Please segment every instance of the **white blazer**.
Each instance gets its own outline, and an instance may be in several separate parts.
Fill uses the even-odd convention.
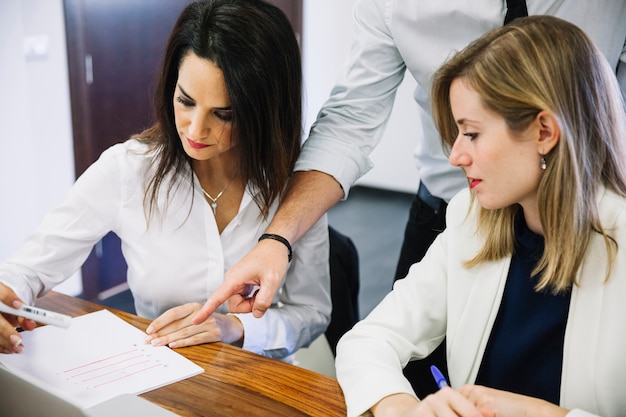
[[[469,190],[463,190],[451,201],[447,213],[447,228],[435,241],[422,261],[412,266],[406,278],[395,283],[394,288],[372,312],[343,337],[339,344],[336,361],[337,377],[345,395],[349,416],[360,415],[384,397],[396,393],[407,393],[415,395],[409,383],[402,375],[402,369],[410,359],[426,357],[446,336],[448,367],[451,385],[457,388],[475,381],[495,318],[498,312],[510,264],[511,257],[469,269],[463,268],[462,261],[472,258],[484,242],[476,232],[476,209],[468,214],[470,199]],[[598,202],[602,226],[617,240],[618,252],[609,280],[605,282],[607,270],[607,254],[604,239],[598,235],[593,236],[577,277],[579,283],[572,292],[564,344],[560,404],[571,411],[567,416],[624,416],[626,412],[626,263],[626,200],[609,191],[602,189]]]

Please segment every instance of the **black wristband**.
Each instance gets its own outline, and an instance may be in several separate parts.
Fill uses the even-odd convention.
[[[288,240],[283,237],[279,235],[274,234],[270,234],[264,233],[266,234],[262,234],[258,240],[260,242],[261,240],[268,239],[272,239],[280,242],[286,246],[288,250],[288,262],[291,262],[292,258],[292,248]]]

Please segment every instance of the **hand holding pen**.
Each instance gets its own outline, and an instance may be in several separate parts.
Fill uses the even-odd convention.
[[[71,323],[71,317],[42,309],[25,304],[10,288],[5,285],[0,283],[0,318],[0,352],[5,353],[21,353],[23,349],[22,339],[17,328],[24,330],[31,330],[37,327],[37,322],[44,324],[49,324],[67,328]]]
[[[446,378],[443,374],[435,365],[431,365],[430,369],[433,376],[437,385],[440,390],[446,387],[450,387],[450,386]],[[479,410],[481,417],[494,417],[496,413],[483,409]],[[475,410],[470,412],[475,413]],[[461,415],[466,415],[464,414],[458,414]]]
[[[5,313],[0,315],[0,352],[5,353],[21,353],[23,349],[22,339],[17,329],[31,330],[38,326],[36,322],[11,314]],[[10,288],[0,283],[0,302],[4,304],[14,306],[24,304]]]
[[[410,417],[435,417],[444,416],[471,417],[494,417],[493,413],[478,408],[458,390],[452,389],[443,389],[449,387],[447,380],[440,370],[435,366],[431,366],[431,372],[440,390],[419,400],[417,398],[406,393],[399,393],[386,396],[373,406],[370,411],[377,416]]]

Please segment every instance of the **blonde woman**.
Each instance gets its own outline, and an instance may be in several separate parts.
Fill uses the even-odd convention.
[[[549,15],[523,18],[487,34],[450,59],[435,74],[432,92],[435,120],[449,153],[449,162],[465,171],[469,187],[452,199],[447,212],[447,230],[437,238],[422,261],[412,266],[408,274],[370,315],[344,336],[338,345],[337,374],[345,395],[350,417],[370,412],[377,416],[446,416],[487,417],[623,415],[626,405],[623,388],[626,383],[626,251],[626,114],[615,74],[597,48],[577,26]],[[446,337],[449,386],[419,400],[401,370],[411,360],[424,358],[438,346]]]

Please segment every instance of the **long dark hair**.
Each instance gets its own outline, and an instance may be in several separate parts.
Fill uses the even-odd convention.
[[[134,137],[145,143],[155,152],[154,171],[147,185],[145,197],[149,220],[157,206],[157,194],[166,177],[172,173],[193,176],[190,166],[191,160],[184,151],[175,125],[173,99],[180,63],[185,54],[191,51],[199,57],[212,61],[222,70],[231,102],[234,130],[239,134],[236,150],[239,154],[240,170],[244,184],[249,184],[258,191],[254,198],[262,213],[266,217],[273,201],[281,196],[300,151],[302,130],[301,109],[302,70],[299,46],[289,21],[280,9],[261,0],[207,0],[190,4],[181,13],[170,35],[167,45],[154,100],[157,124]],[[168,196],[174,186],[180,185],[173,181],[168,184]]]

